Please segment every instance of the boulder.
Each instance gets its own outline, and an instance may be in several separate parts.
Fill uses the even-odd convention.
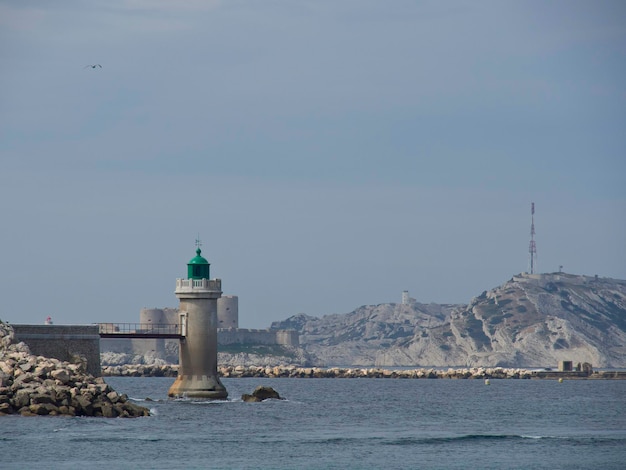
[[[50,394],[39,393],[35,393],[30,395],[30,403],[33,404],[51,404],[55,402],[55,401],[54,397]]]
[[[15,408],[19,409],[25,406],[28,406],[30,402],[30,392],[26,389],[19,389],[13,396],[12,403]]]
[[[62,383],[65,384],[69,381],[70,377],[70,376],[67,370],[62,369],[59,369],[51,371],[50,375],[53,379],[58,380]]]
[[[30,413],[34,415],[58,415],[58,408],[50,403],[38,403],[36,404],[30,404],[29,409]]]
[[[273,388],[264,386],[258,386],[252,393],[251,395],[247,394],[242,394],[242,401],[247,402],[259,402],[263,401],[267,399],[275,399],[282,400],[279,394]]]

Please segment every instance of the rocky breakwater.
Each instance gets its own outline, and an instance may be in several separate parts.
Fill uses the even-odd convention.
[[[416,379],[423,378],[458,379],[483,379],[487,378],[516,379],[543,378],[538,372],[525,369],[496,367],[492,368],[477,367],[473,368],[452,368],[446,369],[424,368],[410,369],[356,368],[340,368],[302,367],[294,365],[284,365],[266,366],[220,365],[218,369],[218,376],[225,377],[240,378],[244,377],[265,378],[408,378]],[[143,365],[125,364],[127,365],[109,366],[103,367],[103,376],[154,377],[176,377],[179,365]]]
[[[294,365],[258,366],[237,366],[223,365],[218,367],[218,376],[223,377],[240,378],[244,377],[263,378],[388,378],[411,379],[552,379],[556,378],[601,379],[626,379],[626,372],[620,371],[564,372],[535,369],[492,367],[451,368],[446,369],[438,368],[396,369],[372,368],[340,368],[302,367]],[[120,366],[108,366],[103,369],[103,375],[114,376],[147,377],[176,377],[178,365],[122,365]]]
[[[376,368],[321,368],[315,367],[305,368],[293,366],[285,366],[265,367],[251,366],[247,367],[241,366],[220,366],[218,370],[221,377],[257,377],[276,378],[280,377],[291,378],[369,378],[430,379],[484,379],[488,378],[501,379],[525,379],[538,378],[535,372],[526,369],[497,367],[493,368],[478,367],[474,368],[451,368],[444,370],[430,368],[393,370]]]
[[[22,342],[16,342],[13,330],[10,326],[0,321],[0,416],[10,414],[19,414],[25,416],[52,415],[119,417],[132,417],[149,416],[149,410],[130,402],[127,396],[115,391],[101,379],[85,373],[83,364],[73,364],[55,359],[32,355],[27,345]]]
[[[103,366],[102,371],[102,376],[144,377],[177,377],[178,365],[142,364],[122,364],[124,365],[107,366]]]

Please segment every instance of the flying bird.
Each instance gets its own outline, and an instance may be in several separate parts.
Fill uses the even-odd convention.
[[[98,67],[101,68],[103,67],[99,64],[95,64],[93,65],[88,65],[83,68],[85,68],[92,67],[90,68],[94,69]]]

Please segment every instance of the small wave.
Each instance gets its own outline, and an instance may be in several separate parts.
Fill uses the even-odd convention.
[[[230,403],[232,403],[232,401],[227,399],[215,400],[209,400],[189,399],[191,400],[187,400],[187,402],[193,405],[209,405],[213,406],[218,405],[224,405]]]
[[[399,445],[397,446],[408,445],[424,444],[426,445],[473,441],[498,441],[507,440],[524,439],[524,437],[520,435],[496,434],[469,434],[465,435],[428,437],[410,437],[386,440],[383,443],[387,445]],[[541,436],[537,436],[533,438],[541,438]]]
[[[467,434],[469,435],[455,436],[453,440],[465,441],[478,440],[480,441],[485,440],[511,440],[526,439],[527,437],[522,435],[508,434]],[[539,439],[543,438],[543,436],[533,436],[532,439]]]
[[[91,442],[99,444],[103,444],[108,443],[114,444],[124,442],[134,441],[147,442],[158,442],[165,441],[165,438],[160,438],[152,436],[136,436],[130,437],[126,435],[115,437],[106,436],[102,435],[91,437],[79,436],[67,438],[67,441],[72,442],[90,443]]]
[[[173,403],[187,405],[200,406],[204,406],[208,405],[213,406],[218,405],[222,405],[236,402],[241,400],[225,399],[214,400],[210,399],[203,399],[183,397],[177,397],[169,400],[168,399],[168,403]]]
[[[240,398],[214,399],[196,399],[184,397],[177,397],[167,401],[178,403],[181,403],[195,405],[223,405],[237,403],[297,403],[286,399],[276,399],[270,398],[263,400],[260,402],[245,402]]]
[[[530,435],[504,434],[469,434],[465,435],[428,437],[407,437],[403,438],[382,440],[381,444],[397,446],[426,444],[425,445],[454,443],[465,442],[503,441],[544,440],[566,440],[578,445],[590,445],[603,444],[612,445],[625,443],[626,439],[620,436],[552,436]]]
[[[244,402],[247,403],[253,403],[251,404],[260,403],[289,403],[290,401],[291,400],[280,398],[282,399],[271,398],[267,398],[260,401],[256,401]],[[236,401],[242,402],[244,401],[240,399]]]
[[[144,398],[141,398],[129,397],[129,401],[130,400],[134,402],[147,402],[162,403],[166,400],[158,399],[153,399],[148,397]]]
[[[421,445],[443,444],[466,441],[472,441],[518,439],[524,438],[518,435],[471,435],[449,436],[435,436],[388,438],[371,436],[355,437],[335,436],[318,439],[313,439],[313,441],[331,445],[342,445],[359,441],[371,441],[376,444],[392,446]]]

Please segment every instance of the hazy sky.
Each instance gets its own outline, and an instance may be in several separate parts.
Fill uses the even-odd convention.
[[[0,0],[0,318],[15,323],[42,323],[49,314],[56,323],[136,322],[142,307],[176,307],[175,278],[186,276],[186,263],[193,257],[198,233],[213,277],[221,278],[224,294],[239,295],[241,327],[262,328],[300,312],[316,316],[349,312],[361,305],[400,302],[402,289],[421,302],[463,303],[529,268],[530,204],[534,201],[538,269],[626,279],[626,1],[333,1]]]

